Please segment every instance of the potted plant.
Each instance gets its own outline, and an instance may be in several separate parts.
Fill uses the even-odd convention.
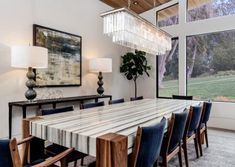
[[[138,77],[143,75],[146,74],[149,78],[149,74],[148,71],[151,70],[151,66],[149,66],[147,61],[146,56],[145,58],[146,53],[142,51],[135,50],[135,53],[129,52],[125,54],[125,55],[121,57],[122,59],[122,63],[120,68],[120,72],[124,74],[128,80],[132,80],[134,81],[135,89],[135,97],[137,97],[137,81]]]

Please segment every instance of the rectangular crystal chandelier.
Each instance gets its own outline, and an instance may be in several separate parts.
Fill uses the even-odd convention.
[[[151,23],[141,17],[137,14],[131,11],[126,8],[122,8],[107,12],[101,15],[103,18],[104,34],[112,37],[113,42],[130,48],[139,50],[155,55],[163,55],[167,51],[171,50],[171,40],[172,36],[155,26]]]

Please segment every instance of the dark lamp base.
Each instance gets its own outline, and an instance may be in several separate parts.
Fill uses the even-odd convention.
[[[102,87],[104,83],[103,84],[102,78],[103,80],[102,72],[99,72],[98,79],[99,79],[97,83],[99,87],[97,89],[97,93],[102,96],[104,92],[104,88]]]
[[[32,67],[29,67],[28,70],[27,75],[26,75],[28,79],[27,83],[26,81],[26,87],[27,85],[28,89],[25,93],[25,94],[26,100],[27,98],[30,102],[32,101],[36,98],[37,94],[35,90],[33,89],[36,85],[36,83],[34,79],[35,79],[35,73],[33,71]]]

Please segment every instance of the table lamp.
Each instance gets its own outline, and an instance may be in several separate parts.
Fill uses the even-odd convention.
[[[98,83],[97,93],[102,96],[104,92],[104,88],[102,87],[104,83],[103,83],[102,79],[103,79],[102,73],[108,73],[112,72],[112,59],[110,58],[94,58],[89,61],[89,71],[92,72],[99,73],[98,78],[98,80],[97,85]]]
[[[46,48],[33,46],[15,46],[11,48],[11,65],[12,67],[21,68],[28,68],[27,76],[28,80],[25,85],[29,88],[28,89],[25,93],[25,97],[30,101],[34,101],[32,100],[35,99],[37,95],[36,91],[33,89],[36,85],[35,78],[35,74],[33,70],[33,68],[47,68],[48,66],[48,51]]]

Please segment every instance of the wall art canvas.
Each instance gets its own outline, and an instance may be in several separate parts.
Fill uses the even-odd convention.
[[[34,46],[39,46],[43,47],[48,48],[48,69],[36,69],[36,83],[38,87],[45,87],[68,86],[81,86],[82,74],[81,68],[82,66],[82,57],[81,53],[82,45],[82,40],[81,36],[76,35],[60,31],[45,27],[37,25],[33,25],[33,38]]]

